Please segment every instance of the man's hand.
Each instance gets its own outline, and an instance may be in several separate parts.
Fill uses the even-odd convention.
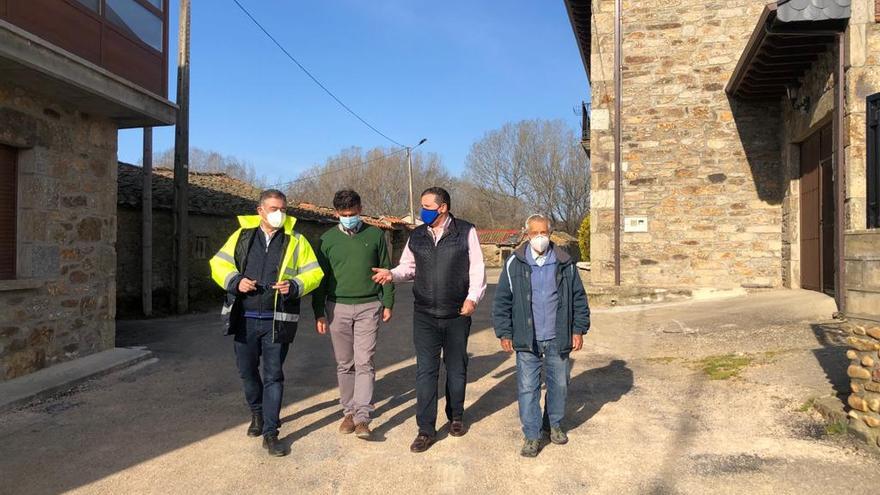
[[[504,352],[511,353],[514,351],[513,347],[512,340],[508,338],[501,338],[500,341],[501,346]]]
[[[471,316],[474,312],[476,308],[476,303],[470,299],[466,299],[459,313],[463,316]]]
[[[582,349],[583,345],[583,335],[578,334],[574,334],[572,337],[572,350],[575,351],[579,351]]]
[[[390,270],[382,268],[371,268],[374,273],[372,277],[373,281],[378,284],[385,285],[393,281],[393,277]]]
[[[241,293],[248,293],[256,290],[256,281],[246,278],[242,278],[238,285],[238,291]]]
[[[384,308],[382,316],[382,320],[383,322],[387,322],[391,320],[392,316],[392,310],[389,308]]]
[[[281,282],[277,283],[272,286],[272,289],[278,290],[282,295],[287,295],[290,290],[290,280],[286,280]]]
[[[327,333],[328,326],[326,317],[319,317],[316,321],[316,329],[317,333],[322,335]]]

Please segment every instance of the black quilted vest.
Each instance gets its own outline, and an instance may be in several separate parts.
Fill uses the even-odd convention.
[[[414,309],[437,318],[453,318],[459,316],[460,310],[467,296],[469,287],[469,273],[470,263],[469,259],[468,236],[473,224],[453,217],[449,225],[436,247],[427,225],[421,225],[414,230],[409,239],[409,247],[415,257],[416,271],[413,290],[414,296]]]

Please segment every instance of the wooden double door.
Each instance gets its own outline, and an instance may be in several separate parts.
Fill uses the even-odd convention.
[[[801,288],[833,294],[836,266],[836,258],[834,236],[836,213],[834,195],[833,151],[832,126],[828,124],[814,133],[800,145],[800,206]]]

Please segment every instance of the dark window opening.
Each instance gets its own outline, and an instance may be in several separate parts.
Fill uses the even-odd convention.
[[[880,93],[867,97],[867,158],[866,162],[867,198],[867,229],[880,228]]]
[[[17,220],[17,173],[16,169],[17,153],[16,149],[0,144],[0,280],[7,280],[16,278],[16,249],[17,245],[16,236]]]

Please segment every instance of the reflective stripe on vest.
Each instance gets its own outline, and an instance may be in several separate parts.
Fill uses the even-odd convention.
[[[275,320],[279,321],[288,322],[298,322],[299,318],[298,314],[285,313],[281,312],[275,312]]]

